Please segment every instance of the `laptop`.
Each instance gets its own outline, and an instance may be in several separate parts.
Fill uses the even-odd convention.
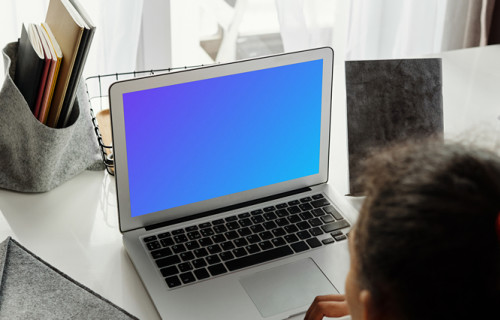
[[[166,319],[285,319],[304,313],[316,295],[342,293],[349,265],[346,237],[352,225],[339,209],[338,200],[327,182],[328,176],[333,60],[333,50],[327,47],[263,57],[117,82],[110,87],[109,94],[112,125],[119,224],[125,247],[160,316]]]

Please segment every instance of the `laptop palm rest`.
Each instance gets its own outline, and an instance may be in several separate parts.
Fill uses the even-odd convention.
[[[239,280],[241,284],[259,311],[262,317],[266,318],[291,310],[304,307],[304,311],[317,295],[322,295],[338,293],[336,289],[330,282],[311,258],[301,260],[255,273]]]

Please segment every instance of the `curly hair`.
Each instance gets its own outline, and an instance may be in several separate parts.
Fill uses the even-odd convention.
[[[371,291],[379,310],[398,314],[401,319],[500,319],[500,248],[498,231],[496,225],[500,209],[500,158],[493,152],[461,144],[435,141],[419,142],[396,146],[374,154],[364,165],[364,174],[362,180],[366,197],[355,226],[354,249],[358,262],[358,271],[361,286]]]

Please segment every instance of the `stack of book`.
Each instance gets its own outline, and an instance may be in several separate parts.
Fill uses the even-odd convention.
[[[23,24],[20,39],[14,81],[37,119],[48,126],[55,128],[62,128],[67,126],[71,115],[77,88],[95,31],[95,26],[86,12],[77,0],[50,0],[45,22],[40,24]]]

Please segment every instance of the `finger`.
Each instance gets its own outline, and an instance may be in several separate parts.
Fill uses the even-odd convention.
[[[316,309],[318,304],[322,302],[329,301],[339,301],[337,302],[345,301],[345,295],[334,294],[330,295],[324,295],[315,297],[311,305],[307,311],[304,319],[308,319],[308,316]]]
[[[324,317],[339,317],[344,316],[349,314],[349,310],[346,301],[321,301],[314,305],[310,309],[306,315],[305,320],[320,320]]]

